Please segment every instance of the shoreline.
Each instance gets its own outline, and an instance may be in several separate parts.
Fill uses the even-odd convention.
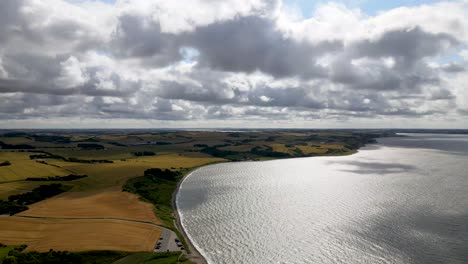
[[[197,170],[204,167],[218,164],[236,162],[236,163],[249,162],[263,162],[277,160],[282,160],[282,158],[275,158],[277,159],[259,160],[230,161],[229,160],[210,163],[194,168],[184,175],[178,182],[175,190],[172,195],[171,202],[175,219],[175,226],[176,228],[184,238],[185,241],[190,250],[190,254],[186,253],[185,254],[188,258],[190,260],[198,264],[208,264],[206,259],[194,245],[183,226],[181,221],[179,212],[176,201],[181,185],[187,177]],[[369,146],[370,145],[376,145],[381,144],[378,142],[376,143],[370,143],[360,147],[352,152],[341,155],[324,155],[304,157],[299,157],[285,158],[290,159],[322,157],[346,156],[350,156],[358,153],[361,149]]]
[[[199,251],[194,245],[183,226],[180,217],[179,212],[176,201],[178,192],[179,194],[180,187],[184,180],[189,176],[195,171],[202,167],[212,165],[214,164],[208,164],[193,169],[183,176],[183,177],[179,182],[178,180],[177,186],[174,192],[173,192],[171,201],[173,209],[175,220],[175,226],[183,237],[191,253],[185,253],[189,260],[198,264],[206,264],[208,263],[206,259]],[[225,163],[223,162],[216,162],[219,163]]]

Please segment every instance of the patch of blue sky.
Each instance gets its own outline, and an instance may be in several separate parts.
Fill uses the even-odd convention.
[[[438,2],[442,2],[442,0],[375,0],[337,0],[333,1],[313,0],[283,0],[284,3],[298,7],[302,12],[305,17],[310,17],[310,16],[317,5],[324,4],[330,2],[340,3],[346,6],[354,8],[359,8],[365,13],[369,15],[374,15],[380,12],[400,7],[408,6],[415,6],[429,4],[433,4]],[[117,0],[93,0],[109,3],[115,3]],[[87,0],[67,0],[73,2],[85,1]],[[172,0],[166,0],[169,1],[174,1]]]
[[[381,12],[401,7],[407,7],[432,4],[443,1],[439,0],[393,0],[389,1],[379,0],[344,0],[328,1],[306,0],[284,0],[285,3],[296,7],[301,11],[304,17],[310,17],[315,9],[318,5],[325,4],[330,2],[339,3],[344,5],[350,8],[358,8],[364,13],[371,16],[375,15]]]

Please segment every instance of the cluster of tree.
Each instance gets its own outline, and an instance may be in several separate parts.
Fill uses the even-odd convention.
[[[47,252],[40,253],[35,251],[31,252],[21,252],[25,249],[25,245],[24,248],[18,248],[13,250],[9,252],[7,257],[3,260],[3,264],[60,264],[64,263],[71,264],[75,264],[83,263],[83,257],[79,253],[75,253],[66,251],[55,251],[51,250]]]
[[[144,198],[146,200],[154,204],[155,209],[158,213],[158,217],[166,224],[173,223],[172,196],[177,186],[177,180],[175,180],[180,173],[171,172],[167,170],[155,169],[150,169],[145,172],[145,176],[141,177],[133,178],[127,181],[122,190],[137,194]],[[174,261],[169,263],[175,263]]]
[[[276,152],[269,146],[265,145],[261,147],[259,146],[253,148],[247,152],[243,152],[219,149],[218,147],[230,146],[230,144],[225,144],[221,145],[218,145],[204,148],[199,151],[211,155],[215,157],[225,158],[231,160],[241,160],[246,158],[249,154],[257,156],[266,157],[279,157],[277,158],[286,157],[290,157],[291,155],[287,153],[280,152]]]
[[[377,138],[381,135],[376,134],[358,133],[353,133],[351,137],[346,138],[342,139],[345,143],[345,147],[351,150],[355,150],[360,148],[367,144],[373,143],[377,143],[376,138]]]
[[[87,175],[82,175],[70,174],[66,176],[59,176],[41,177],[32,177],[26,178],[26,181],[71,181],[83,178],[88,177]]]
[[[94,137],[92,137],[82,140],[79,141],[86,142],[100,142],[100,141],[99,139]]]
[[[154,144],[156,145],[170,145],[173,143],[167,142],[159,141]]]
[[[77,146],[83,150],[100,150],[105,149],[105,147],[99,144],[91,143],[81,143],[77,145]]]
[[[116,146],[120,146],[124,147],[128,145],[126,145],[118,142],[108,142],[108,144],[115,145]]]
[[[29,208],[23,205],[20,205],[15,202],[0,200],[0,215],[6,214],[13,215],[26,210]]]
[[[113,163],[113,161],[109,160],[94,160],[96,159],[90,160],[85,160],[77,158],[71,157],[67,159],[64,160],[70,162],[82,163],[86,163],[90,164],[95,163]]]
[[[27,137],[28,135],[27,133],[21,132],[8,132],[10,133],[6,133],[1,136],[6,137],[10,137],[8,138],[15,137]]]
[[[61,184],[55,183],[48,185],[41,185],[31,191],[22,194],[12,195],[8,197],[8,202],[13,202],[19,205],[29,205],[43,200],[57,195],[65,192],[65,187]]]
[[[68,158],[58,155],[52,154],[48,152],[42,151],[33,151],[40,154],[34,154],[29,156],[30,159],[55,159],[62,160],[67,162],[86,163],[113,163],[113,161],[109,160],[85,160],[77,158],[72,157]]]
[[[59,155],[57,155],[46,153],[48,154],[33,154],[28,157],[32,160],[37,159],[56,159],[63,160],[67,159]]]
[[[208,147],[208,145],[206,144],[194,144],[193,147],[202,148]]]
[[[1,141],[0,142],[0,147],[3,149],[35,149],[35,147],[27,144],[8,144]]]
[[[265,146],[262,147],[258,146],[251,149],[250,152],[252,154],[265,157],[290,157],[290,154],[282,152],[277,152],[273,151],[273,148],[265,145]]]
[[[205,147],[199,151],[210,155],[215,157],[224,158],[228,158],[228,156],[235,155],[239,154],[239,152],[227,150],[221,150],[216,147],[218,146],[214,146],[210,147]]]
[[[29,192],[21,194],[8,196],[8,201],[0,200],[0,214],[6,214],[13,215],[28,209],[27,205],[41,201],[64,192],[64,187],[60,184],[53,184],[49,185],[42,185]]]
[[[0,262],[4,264],[56,264],[97,264],[112,263],[130,254],[128,252],[112,251],[105,250],[103,251],[85,251],[79,252],[57,251],[51,249],[47,252],[35,252],[37,251],[24,252],[24,249],[26,249],[27,245],[16,246],[16,247],[8,252],[7,256],[3,257],[3,262],[1,262],[2,255],[0,258]],[[0,244],[0,248],[7,247]]]
[[[61,168],[61,167],[55,164],[50,164],[45,161],[41,160],[35,160],[35,162],[51,166],[59,168]]]
[[[297,148],[293,149],[294,156],[297,157],[304,157],[306,156],[301,149]]]
[[[153,168],[145,170],[144,175],[145,178],[150,179],[154,181],[158,179],[161,179],[171,181],[176,181],[177,177],[181,174],[180,173],[176,171],[172,171],[168,169],[165,169],[163,170],[159,168]]]
[[[0,163],[0,167],[3,166],[9,166],[12,164],[8,161],[3,161],[5,162]]]
[[[40,142],[59,143],[71,143],[71,139],[69,137],[54,135],[31,135],[32,138],[36,141]]]
[[[131,153],[135,156],[155,156],[156,154],[156,153],[149,151],[143,151],[139,152],[133,152]]]

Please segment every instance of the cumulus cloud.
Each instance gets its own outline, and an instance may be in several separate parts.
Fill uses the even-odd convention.
[[[465,88],[467,79],[468,5],[464,0],[393,9],[370,16],[357,9],[334,3],[320,4],[310,17],[305,18],[295,13],[284,3],[278,0],[211,1],[207,0],[171,1],[119,0],[112,4],[96,1],[64,1],[5,0],[0,2],[0,118],[4,120],[44,118],[57,119],[62,117],[88,119],[161,120],[207,121],[214,120],[289,120],[300,123],[306,120],[355,120],[371,117],[382,122],[391,118],[413,118],[432,120],[449,116],[455,120],[463,119],[468,110],[468,93]]]

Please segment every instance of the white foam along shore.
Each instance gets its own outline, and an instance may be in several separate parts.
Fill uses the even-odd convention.
[[[178,183],[175,191],[172,197],[172,206],[174,210],[174,214],[176,219],[176,228],[178,228],[180,232],[184,237],[184,239],[190,251],[190,254],[187,254],[189,259],[194,262],[198,264],[206,264],[207,262],[206,258],[201,254],[201,250],[196,247],[190,235],[186,231],[182,223],[182,219],[183,217],[182,213],[178,210],[177,203],[177,198],[179,194],[180,188],[182,184],[185,180],[188,177],[194,172],[199,169],[203,167],[212,165],[214,164],[209,164],[196,168],[185,175]]]

